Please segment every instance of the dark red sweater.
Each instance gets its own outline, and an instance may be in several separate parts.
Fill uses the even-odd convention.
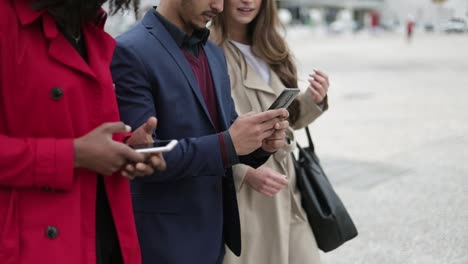
[[[199,56],[197,57],[185,50],[182,50],[190,65],[198,84],[211,118],[215,126],[217,133],[221,132],[220,127],[218,113],[216,97],[214,86],[208,61],[205,53],[203,49],[199,47]]]

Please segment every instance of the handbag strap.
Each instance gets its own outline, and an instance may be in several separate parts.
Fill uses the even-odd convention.
[[[310,149],[315,152],[315,148],[310,134],[310,131],[307,125],[305,128]]]
[[[309,128],[307,127],[305,127],[305,130],[306,132],[309,145],[309,147],[314,153],[315,151],[315,147],[311,137]],[[302,147],[301,147],[297,141],[296,140],[296,145],[300,152],[303,151]],[[293,156],[295,160],[295,156],[293,154]]]

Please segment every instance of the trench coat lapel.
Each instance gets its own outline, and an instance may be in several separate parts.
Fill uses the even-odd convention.
[[[253,110],[261,111],[269,107],[265,105],[257,106],[259,103],[259,97],[271,97],[272,99],[271,103],[281,92],[285,88],[278,76],[270,68],[270,83],[265,82],[253,67],[252,67],[245,61],[244,57],[239,49],[232,43],[228,43],[227,47],[231,53],[236,54],[232,58],[236,60],[236,62],[239,66],[242,79],[242,83],[245,89],[246,94],[250,104],[254,109]]]

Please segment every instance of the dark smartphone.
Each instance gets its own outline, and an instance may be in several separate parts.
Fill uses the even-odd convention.
[[[269,110],[283,108],[287,108],[297,96],[299,94],[300,90],[301,89],[295,88],[285,88],[281,93],[276,99],[270,107]]]

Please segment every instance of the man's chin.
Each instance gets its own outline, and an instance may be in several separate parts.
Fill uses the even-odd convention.
[[[207,25],[210,22],[205,23],[201,22],[197,23],[191,23],[192,28],[195,30],[201,30],[206,29]]]

